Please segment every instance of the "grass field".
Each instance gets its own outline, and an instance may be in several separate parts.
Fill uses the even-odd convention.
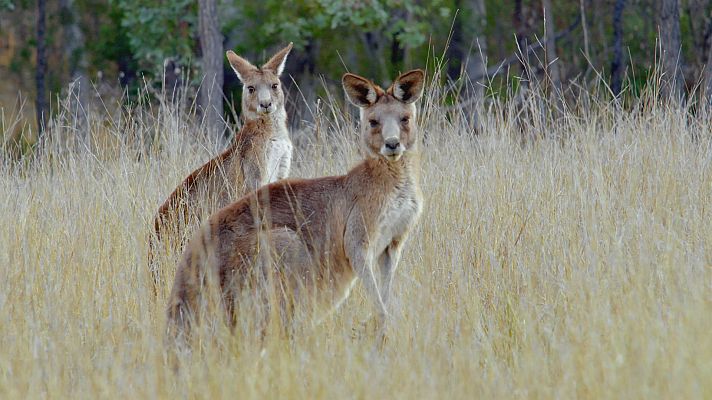
[[[681,110],[648,105],[622,111],[591,96],[562,114],[528,112],[514,119],[518,107],[532,111],[537,106],[492,104],[482,115],[482,133],[473,136],[468,122],[446,111],[433,87],[423,105],[422,187],[426,198],[425,212],[405,250],[394,286],[393,317],[386,346],[381,352],[365,325],[374,310],[359,287],[338,312],[317,327],[304,327],[293,337],[267,336],[263,353],[254,334],[231,335],[219,328],[173,371],[164,348],[165,304],[178,254],[166,255],[160,261],[167,281],[154,299],[146,266],[147,237],[156,207],[184,175],[214,154],[217,146],[201,138],[183,110],[165,105],[144,113],[124,111],[98,112],[89,120],[91,134],[84,142],[72,140],[74,119],[66,115],[47,133],[50,138],[32,160],[14,161],[4,153],[0,178],[0,398],[360,398],[647,398],[712,398],[712,124]],[[355,120],[330,100],[316,111],[316,121],[296,131],[293,176],[310,177],[343,173],[358,160]],[[160,145],[144,143],[152,135]]]

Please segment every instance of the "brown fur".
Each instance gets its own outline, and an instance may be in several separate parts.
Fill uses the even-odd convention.
[[[265,165],[266,157],[265,150],[266,144],[270,139],[270,128],[271,122],[267,120],[253,120],[247,122],[233,140],[230,146],[218,156],[210,160],[187,176],[183,181],[168,197],[160,207],[154,221],[157,238],[161,240],[161,232],[166,224],[176,224],[175,218],[183,218],[184,222],[192,218],[198,218],[207,211],[208,212],[219,204],[229,204],[230,200],[256,188],[264,179],[260,177],[251,176],[247,180],[249,173],[241,168],[245,165]],[[252,181],[248,187],[248,180]]]
[[[185,228],[194,225],[206,216],[248,192],[268,183],[288,176],[291,159],[291,145],[286,126],[286,112],[284,108],[284,95],[279,78],[285,60],[291,48],[291,44],[273,56],[262,68],[257,68],[231,51],[227,53],[228,58],[244,85],[242,106],[245,123],[226,150],[188,175],[168,197],[160,207],[154,219],[155,239],[161,242],[169,233],[179,245],[183,240]],[[160,281],[158,272],[153,263],[156,242],[149,240],[149,263],[156,285]],[[270,108],[258,110],[260,102],[269,102]]]
[[[362,108],[361,137],[369,156],[345,175],[312,179],[291,179],[273,183],[240,199],[211,216],[204,228],[191,239],[179,264],[168,306],[169,329],[175,336],[187,332],[193,318],[198,317],[210,283],[215,281],[228,320],[234,323],[234,303],[255,276],[271,276],[276,286],[282,288],[280,304],[299,304],[310,298],[318,305],[334,308],[347,297],[354,279],[361,278],[378,311],[380,326],[384,327],[387,312],[385,307],[396,265],[408,234],[417,220],[422,206],[422,196],[418,185],[419,167],[414,123],[416,110],[412,102],[421,96],[424,74],[417,70],[396,79],[395,88],[415,72],[418,85],[410,85],[405,92],[394,96],[393,87],[385,91],[359,76],[347,74],[343,81],[349,99]],[[384,138],[396,134],[403,150],[396,155],[389,149],[384,149]],[[277,263],[263,263],[265,252]],[[380,274],[380,291],[375,274]]]

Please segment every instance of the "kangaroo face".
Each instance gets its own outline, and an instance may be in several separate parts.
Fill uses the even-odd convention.
[[[421,97],[424,85],[424,72],[420,70],[414,70],[399,76],[385,92],[381,87],[362,77],[352,74],[345,74],[342,81],[347,96],[352,103],[360,108],[361,136],[364,147],[371,156],[384,158],[389,161],[398,161],[404,153],[413,149],[417,143],[414,124],[416,116],[416,109],[414,102]]]
[[[415,136],[413,132],[412,122],[415,118],[416,110],[414,104],[405,104],[388,95],[382,97],[372,106],[361,110],[362,137],[366,148],[374,155],[379,154],[389,160],[398,161],[405,151],[410,150],[415,143]]]
[[[252,64],[232,51],[225,53],[233,69],[243,84],[242,111],[245,119],[255,119],[262,115],[274,114],[284,109],[284,92],[279,78],[284,69],[287,57],[292,47],[292,42],[288,46],[278,52],[266,63],[261,67],[257,67]]]
[[[270,114],[284,107],[284,95],[279,76],[270,70],[264,69],[253,72],[243,80],[243,92],[242,97],[243,101],[242,105],[244,110],[252,114],[262,115],[263,114]]]

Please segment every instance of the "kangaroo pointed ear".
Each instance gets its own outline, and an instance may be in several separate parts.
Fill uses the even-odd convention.
[[[422,96],[425,82],[425,74],[423,70],[417,69],[405,73],[399,76],[394,82],[391,87],[393,96],[400,101],[407,104],[415,102]]]
[[[367,79],[357,75],[349,73],[346,73],[342,78],[342,85],[347,97],[351,103],[358,107],[367,107],[375,103],[378,98],[378,90],[372,82]]]
[[[291,50],[293,46],[292,41],[287,46],[274,55],[268,62],[264,64],[262,68],[270,70],[278,76],[282,74],[286,63],[287,57]]]
[[[230,50],[225,53],[231,66],[240,80],[244,82],[244,79],[249,73],[257,71],[257,67],[256,67],[247,60],[241,57],[231,50]]]

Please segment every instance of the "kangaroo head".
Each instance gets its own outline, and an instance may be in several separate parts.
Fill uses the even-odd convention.
[[[417,144],[417,139],[415,129],[416,107],[414,103],[420,98],[423,92],[425,76],[424,71],[417,69],[401,74],[386,91],[369,80],[357,75],[348,73],[343,76],[342,82],[347,98],[355,105],[360,108],[361,136],[364,146],[371,156],[384,158],[389,161],[397,161],[406,152],[414,149]]]
[[[256,119],[260,116],[281,114],[284,109],[284,94],[279,78],[284,69],[287,57],[294,44],[291,43],[278,52],[267,62],[261,67],[256,67],[247,60],[230,50],[226,54],[231,66],[240,80],[243,84],[242,107],[243,119],[248,120]]]

